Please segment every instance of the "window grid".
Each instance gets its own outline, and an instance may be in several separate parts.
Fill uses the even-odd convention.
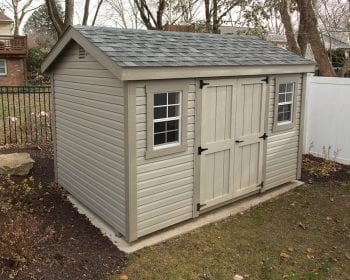
[[[6,64],[6,60],[4,59],[0,59],[0,75],[6,75],[7,73]]]
[[[286,124],[287,123],[291,123],[293,118],[294,87],[294,83],[284,83],[279,85],[278,104],[278,125]]]
[[[153,111],[158,108],[165,108],[166,112],[166,116],[162,118],[157,118],[153,117],[153,147],[156,149],[170,147],[175,146],[180,144],[181,134],[181,107],[182,97],[180,92],[163,92],[154,94],[155,97],[158,94],[166,94],[166,99],[165,104],[159,105],[153,105]],[[178,102],[169,104],[169,95],[172,94],[178,95]],[[155,144],[155,136],[164,134],[164,139],[163,143]],[[165,129],[159,132],[155,132],[155,124],[164,123]],[[173,132],[177,132],[179,133],[174,137],[178,140],[168,142],[168,134]],[[168,129],[168,124],[171,122],[177,122],[177,128],[173,129]],[[175,107],[175,116],[169,117],[169,107]],[[179,108],[176,113],[176,107]]]

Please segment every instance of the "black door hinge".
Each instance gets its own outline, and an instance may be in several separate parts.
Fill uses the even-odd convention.
[[[200,83],[199,88],[201,89],[205,86],[210,84],[211,83],[206,83],[202,80],[200,80]]]
[[[262,181],[258,186],[257,184],[257,188],[258,188],[262,189],[264,185],[264,181]]]
[[[202,148],[201,146],[199,147],[198,148],[198,155],[201,155],[203,151],[205,151],[209,149],[207,148]]]
[[[235,143],[241,143],[245,141],[242,140],[235,140]]]
[[[268,83],[269,82],[269,78],[267,77],[261,80],[265,82]]]
[[[205,204],[203,204],[197,203],[197,211],[200,211],[201,208],[207,205]]]
[[[261,138],[265,140],[269,137],[268,136],[265,132],[263,135],[258,138]]]

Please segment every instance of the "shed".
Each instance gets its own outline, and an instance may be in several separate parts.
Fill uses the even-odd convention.
[[[55,168],[56,180],[79,201],[112,227],[129,242],[159,230],[196,217],[202,213],[242,198],[271,189],[300,177],[302,142],[302,124],[305,88],[307,72],[314,72],[314,63],[255,37],[241,36],[167,32],[76,26],[68,29],[43,63],[42,70],[50,72],[51,76],[55,119]]]

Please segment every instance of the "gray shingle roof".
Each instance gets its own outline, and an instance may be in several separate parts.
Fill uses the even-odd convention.
[[[229,35],[222,35],[199,33],[166,32],[143,30],[122,29],[103,27],[97,27],[75,26],[74,28],[102,51],[121,67],[145,67],[168,66],[172,67],[181,66],[243,66],[266,65],[290,65],[313,64],[315,63],[253,36]]]

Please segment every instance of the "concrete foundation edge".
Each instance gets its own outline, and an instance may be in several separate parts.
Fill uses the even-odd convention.
[[[132,243],[125,241],[122,237],[118,237],[118,233],[73,197],[68,195],[68,198],[73,205],[78,211],[79,213],[84,215],[89,219],[91,223],[101,231],[103,235],[107,236],[118,249],[126,253],[132,253],[141,249],[147,247],[157,244],[172,238],[189,232],[211,223],[219,221],[247,210],[252,207],[258,205],[304,184],[302,181],[295,180],[275,188],[266,192],[249,197],[201,215],[197,218],[177,224],[169,228],[154,233],[140,239]]]

